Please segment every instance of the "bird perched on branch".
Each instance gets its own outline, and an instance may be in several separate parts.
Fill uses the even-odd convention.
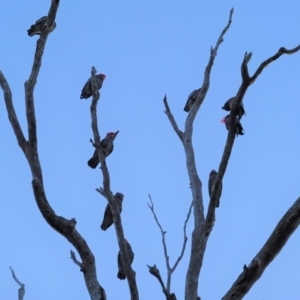
[[[26,30],[28,31],[28,34],[31,38],[34,35],[40,35],[44,25],[47,19],[47,16],[44,16],[37,20],[35,24],[31,25],[30,29]],[[56,28],[56,24],[57,23],[53,22],[52,23],[48,25],[48,29],[50,33],[51,32]]]
[[[212,194],[213,187],[216,177],[218,173],[214,170],[212,170],[209,175],[208,186],[209,197],[211,198],[211,194]],[[217,198],[216,208],[217,207],[219,207],[220,201],[222,190],[222,182],[220,183],[219,192]]]
[[[231,98],[225,102],[224,106],[221,108],[224,109],[226,111],[231,111],[232,108],[235,102],[236,97],[233,97]],[[241,101],[238,111],[237,117],[241,120],[242,116],[245,115],[246,115],[243,104]]]
[[[120,252],[119,250],[117,259],[118,261],[118,268],[119,270],[117,276],[120,280],[124,280],[126,279],[126,275],[124,270],[122,261]],[[129,243],[125,238],[124,241],[125,241],[128,255],[128,258],[130,262],[130,266],[132,263],[134,258],[134,254],[131,247]]]
[[[85,84],[82,90],[81,94],[80,99],[87,99],[93,95],[93,92],[91,82],[91,78],[89,78]],[[96,82],[96,83],[98,90],[100,90],[102,86],[103,82],[106,77],[106,75],[102,74],[98,74],[95,76]]]
[[[189,112],[197,97],[198,93],[201,89],[202,88],[195,90],[188,96],[188,98],[186,104],[184,108],[184,111]]]
[[[108,203],[105,209],[104,215],[103,217],[103,221],[101,225],[101,229],[105,231],[106,230],[113,224],[113,216],[111,208],[109,204],[110,203]],[[121,214],[122,210],[122,202],[124,198],[124,195],[121,193],[116,193],[114,196],[118,209],[119,214]]]
[[[111,132],[107,133],[106,137],[100,141],[100,144],[103,150],[104,156],[104,158],[107,158],[112,152],[114,148],[113,142],[117,135],[119,131],[115,132]],[[91,159],[87,162],[90,167],[94,169],[96,168],[99,163],[99,159],[97,149],[95,149],[94,153]]]
[[[244,135],[244,130],[242,126],[238,117],[239,116],[236,116],[234,122],[234,129],[235,127],[234,131],[236,134],[236,136],[240,135]],[[220,121],[223,123],[225,123],[226,129],[228,130],[230,129],[229,118],[230,115],[228,115]]]

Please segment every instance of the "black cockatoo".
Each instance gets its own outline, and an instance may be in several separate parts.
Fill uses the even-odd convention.
[[[195,90],[188,96],[188,98],[186,104],[184,108],[184,111],[189,112],[197,97],[198,93],[201,89],[202,88]]]
[[[214,170],[212,170],[209,175],[208,186],[209,197],[211,198],[212,191],[214,182],[218,173]],[[220,183],[219,192],[217,198],[218,199],[216,205],[216,207],[219,207],[221,194],[222,192],[222,182]]]
[[[234,124],[236,136],[240,135],[244,135],[244,130],[242,126],[238,117],[236,115]],[[228,115],[220,121],[223,123],[225,123],[226,129],[229,130],[229,116],[231,115]]]
[[[28,31],[28,35],[32,37],[34,35],[40,35],[44,25],[47,19],[47,16],[44,16],[37,20],[36,23],[31,26],[30,29],[26,30]],[[49,32],[52,32],[56,27],[56,23],[54,22],[51,23],[53,24],[49,24]]]
[[[89,78],[85,84],[82,90],[81,94],[80,99],[87,99],[93,95],[93,93],[91,83],[91,78]],[[102,74],[98,74],[94,77],[96,77],[96,82],[98,90],[101,89],[103,82],[106,77],[106,75]]]
[[[123,265],[120,253],[120,251],[119,250],[117,259],[118,261],[118,268],[119,270],[117,276],[120,280],[124,280],[126,279],[126,275],[124,271]],[[128,258],[130,262],[131,265],[132,263],[134,258],[134,254],[131,247],[129,243],[126,239],[124,239],[127,248]]]
[[[106,205],[108,206],[106,206],[103,218],[103,221],[101,225],[101,229],[105,231],[106,230],[113,224],[113,217],[111,209],[109,204]],[[114,196],[114,198],[117,204],[119,213],[121,214],[122,210],[122,202],[124,198],[124,195],[121,193],[116,193]]]
[[[111,132],[107,133],[106,137],[100,141],[101,146],[103,149],[104,154],[104,158],[106,158],[110,155],[113,150],[114,147],[113,142],[119,131],[115,132]],[[91,168],[95,169],[99,163],[99,159],[98,154],[96,148],[93,155],[93,156],[87,163]]]
[[[231,98],[225,102],[224,106],[221,108],[227,111],[231,111],[232,108],[234,104],[235,98],[236,97],[233,97]],[[241,101],[240,106],[238,110],[238,114],[237,115],[240,120],[241,120],[242,116],[245,115],[246,115],[243,104]]]

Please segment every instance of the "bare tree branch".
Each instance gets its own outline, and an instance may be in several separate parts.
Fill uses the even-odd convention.
[[[47,40],[49,33],[49,28],[48,24],[50,24],[55,21],[55,19],[59,4],[60,0],[52,0],[47,19],[45,23],[42,31],[38,40],[33,64],[31,72],[29,78],[25,83],[25,90],[26,112],[28,128],[28,138],[32,148],[36,150],[37,144],[36,124],[34,104],[34,100],[33,93],[39,72],[41,66],[42,58]]]
[[[0,70],[0,85],[4,93],[4,97],[7,111],[9,120],[13,129],[19,145],[21,149],[22,149],[24,153],[27,151],[27,142],[25,138],[20,125],[17,117],[15,111],[12,99],[12,94],[8,83],[2,72]]]
[[[18,142],[26,157],[33,176],[32,185],[36,202],[44,218],[50,226],[61,234],[74,246],[80,255],[85,267],[83,271],[85,281],[87,288],[92,300],[106,300],[105,292],[98,282],[96,272],[95,259],[85,240],[75,229],[76,221],[74,218],[69,220],[55,214],[47,199],[43,184],[42,171],[38,155],[37,146],[36,117],[35,119],[34,100],[33,93],[41,65],[42,58],[49,32],[47,22],[54,22],[59,3],[59,0],[52,0],[51,5],[46,23],[37,42],[36,50],[32,70],[29,78],[25,83],[26,114],[28,126],[29,139],[29,143],[26,142],[17,119],[13,106],[10,90],[4,76],[0,76],[1,87],[3,88],[5,97],[8,114]]]
[[[157,217],[154,209],[154,205],[152,200],[151,195],[149,195],[150,203],[151,204],[147,203],[161,232],[162,237],[162,241],[166,263],[167,271],[167,286],[166,288],[164,287],[167,293],[170,294],[171,284],[171,275],[172,275],[183,256],[185,251],[187,240],[188,239],[186,233],[186,226],[190,216],[193,203],[191,203],[187,216],[186,220],[185,220],[183,229],[184,233],[184,237],[183,244],[181,252],[172,268],[170,265],[168,252],[165,237],[166,231],[164,231]],[[150,269],[149,265],[149,271],[152,275],[152,271],[155,273],[154,269]],[[157,268],[158,274],[159,272]],[[155,264],[154,267],[156,268]]]
[[[192,129],[193,123],[199,109],[205,98],[205,97],[210,85],[210,76],[213,64],[218,51],[220,45],[223,41],[223,39],[226,33],[230,27],[232,20],[232,16],[234,11],[233,7],[230,11],[228,23],[227,24],[222,31],[218,39],[214,48],[211,48],[209,60],[204,73],[204,77],[201,89],[197,96],[195,102],[192,107],[190,112],[187,117],[185,127],[185,132],[191,132],[192,134]],[[191,134],[188,135],[191,136]]]
[[[206,217],[205,228],[206,235],[209,235],[212,230],[214,224],[215,218],[215,214],[216,204],[218,200],[219,191],[221,183],[223,178],[230,158],[235,138],[235,132],[233,131],[228,131],[227,141],[226,142],[219,169],[218,173],[214,182],[214,187],[212,191],[210,200]]]
[[[149,194],[149,197],[151,204],[147,203],[149,208],[151,210],[155,220],[161,232],[162,237],[162,241],[166,263],[167,271],[167,289],[166,287],[167,292],[170,292],[171,278],[171,274],[172,274],[170,265],[169,261],[169,257],[166,243],[165,238],[166,231],[163,230],[161,224],[160,224],[158,219],[154,210],[154,204],[153,204],[151,196]]]
[[[76,258],[75,252],[71,250],[70,249],[71,258],[74,263],[79,266],[81,271],[84,272],[86,271],[85,265],[84,264],[79,262]]]
[[[210,233],[213,227],[215,219],[215,206],[220,186],[228,164],[235,138],[234,123],[238,109],[248,88],[256,79],[265,67],[283,54],[291,54],[300,50],[300,46],[290,50],[287,50],[283,47],[279,49],[278,53],[263,62],[252,77],[249,76],[248,68],[248,64],[252,56],[251,52],[245,54],[241,67],[242,82],[237,94],[235,104],[231,111],[229,120],[230,128],[217,176],[214,183],[214,189],[212,192],[211,199],[203,228],[203,203],[201,189],[202,185],[197,173],[192,142],[193,121],[209,87],[209,83],[210,73],[217,50],[220,44],[223,40],[223,36],[230,27],[233,10],[231,10],[228,23],[221,34],[214,49],[212,49],[210,59],[205,71],[205,75],[202,87],[196,99],[186,120],[185,131],[183,134],[183,144],[185,149],[187,160],[187,165],[194,201],[194,207],[195,227],[192,236],[192,246],[190,263],[186,279],[186,299],[195,299],[197,295],[198,280],[207,240]],[[200,258],[197,261],[196,257]]]
[[[254,83],[254,82],[261,73],[265,67],[266,67],[272,62],[279,58],[282,54],[287,54],[289,55],[298,52],[300,49],[300,45],[298,45],[298,46],[290,50],[287,49],[283,47],[280,48],[277,53],[263,62],[261,64],[258,68],[254,74],[250,79],[250,84]]]
[[[148,265],[147,265],[149,269],[150,274],[157,278],[160,283],[162,287],[162,289],[166,297],[166,300],[177,300],[176,295],[174,293],[170,293],[166,288],[162,280],[159,270],[156,266],[155,263],[152,267]]]
[[[251,263],[247,266],[245,265],[242,272],[229,290],[221,300],[238,300],[243,298],[248,292],[257,280],[260,278],[267,267],[279,253],[295,230],[297,229],[300,223],[300,196],[295,202],[289,209],[282,218],[277,225],[269,238],[265,244],[256,256],[252,259]]]
[[[87,288],[92,300],[106,300],[105,292],[98,282],[97,278],[95,262],[95,258],[83,237],[78,232],[75,227],[76,223],[75,219],[68,220],[60,216],[57,216],[51,207],[46,197],[44,189],[42,183],[39,179],[34,179],[32,182],[35,198],[38,206],[43,216],[49,225],[54,229],[64,236],[75,248],[79,254],[81,258],[82,262],[82,266],[81,270],[83,273],[85,281]],[[38,174],[34,174],[35,177]]]
[[[164,293],[166,297],[166,300],[176,300],[176,298],[175,294],[171,293],[170,294],[171,282],[171,276],[172,274],[175,270],[178,264],[182,258],[184,254],[185,249],[187,240],[186,231],[186,225],[189,219],[191,212],[192,206],[192,202],[189,210],[184,225],[184,240],[181,253],[177,259],[173,267],[172,268],[170,267],[169,258],[165,237],[166,231],[163,230],[154,210],[154,204],[153,204],[151,196],[149,194],[149,197],[151,204],[148,203],[148,205],[153,214],[154,217],[157,224],[160,229],[162,237],[162,240],[166,262],[167,270],[167,289],[165,286],[162,280],[160,273],[158,269],[155,264],[153,267],[148,266],[149,268],[149,272],[158,279],[162,287]]]
[[[97,113],[97,106],[100,95],[97,87],[96,78],[95,80],[96,71],[95,67],[92,67],[91,75],[91,81],[93,93],[93,97],[91,107],[90,107],[92,123],[92,129],[94,137],[94,143],[98,153],[99,159],[101,165],[101,169],[103,176],[103,188],[95,189],[106,198],[110,206],[112,212],[114,224],[120,250],[121,257],[124,269],[127,279],[131,296],[131,300],[138,300],[139,298],[138,290],[135,277],[136,277],[136,273],[131,267],[129,256],[126,245],[122,223],[120,215],[116,201],[114,198],[110,188],[110,177],[103,151],[100,142],[100,137],[98,128]]]
[[[20,287],[18,290],[18,300],[22,300],[24,299],[25,291],[25,284],[21,283],[17,278],[15,274],[13,269],[10,266],[11,273],[12,271],[12,276],[13,278]]]
[[[148,265],[147,265],[149,269],[150,274],[151,274],[158,279],[159,282],[161,286],[163,291],[166,291],[166,288],[160,274],[159,270],[156,266],[155,263],[152,267]]]
[[[290,50],[288,50],[283,47],[281,47],[277,53],[273,56],[262,62],[255,73],[251,78],[249,75],[248,68],[248,64],[252,56],[252,53],[245,53],[243,61],[241,65],[242,82],[237,94],[235,104],[231,110],[230,117],[229,121],[231,130],[228,131],[228,135],[225,147],[217,175],[214,184],[214,189],[212,192],[211,198],[206,218],[206,227],[205,231],[209,234],[211,231],[214,223],[215,217],[215,204],[217,200],[218,192],[230,158],[231,153],[235,138],[234,127],[234,123],[239,107],[248,88],[257,78],[261,73],[263,69],[278,58],[283,54],[292,54],[300,50],[300,45]]]
[[[166,95],[165,95],[163,100],[165,107],[166,110],[164,111],[166,115],[167,115],[172,126],[174,130],[177,134],[180,139],[181,140],[182,140],[183,134],[181,130],[179,128],[176,122],[172,113],[168,104]]]
[[[183,230],[184,234],[184,240],[181,253],[177,259],[171,271],[174,272],[178,264],[182,258],[184,254],[186,246],[187,240],[188,240],[186,232],[186,226],[190,217],[193,205],[193,202],[191,202],[191,204],[185,221],[184,224]]]
[[[214,48],[212,47],[208,64],[205,70],[203,82],[201,89],[197,95],[195,102],[192,106],[190,112],[187,117],[185,125],[185,131],[183,135],[183,144],[186,155],[187,168],[190,181],[193,198],[194,216],[195,223],[192,235],[191,252],[190,260],[186,276],[185,295],[185,299],[197,299],[198,295],[198,281],[206,247],[208,236],[204,228],[205,224],[202,191],[202,184],[197,171],[193,146],[192,144],[193,122],[210,86],[210,73],[219,47],[223,40],[225,34],[228,30],[232,21],[233,9],[230,9],[229,19],[227,24],[221,33]]]

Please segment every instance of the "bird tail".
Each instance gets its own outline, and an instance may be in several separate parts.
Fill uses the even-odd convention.
[[[120,271],[119,271],[117,275],[117,277],[121,280],[125,280],[126,278],[126,276],[124,272]]]
[[[98,158],[92,157],[87,163],[89,167],[92,167],[90,168],[95,169],[99,163],[99,162]]]
[[[100,227],[103,231],[107,231],[105,230],[109,227],[106,227],[103,223]]]
[[[34,35],[34,31],[33,28],[31,28],[27,30],[29,36],[32,37]]]

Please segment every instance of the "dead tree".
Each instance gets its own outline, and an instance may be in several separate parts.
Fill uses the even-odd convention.
[[[210,85],[210,76],[213,64],[219,47],[223,40],[225,34],[229,28],[232,20],[233,8],[230,12],[228,24],[221,33],[215,47],[211,48],[209,60],[204,73],[204,79],[196,98],[191,106],[190,111],[186,119],[184,133],[180,130],[170,109],[166,95],[163,100],[165,107],[165,112],[173,128],[183,145],[186,157],[187,170],[191,185],[191,190],[193,199],[194,225],[192,236],[190,261],[186,276],[185,291],[185,300],[194,300],[199,299],[198,292],[198,280],[202,265],[208,239],[213,228],[215,220],[215,210],[218,200],[220,185],[225,174],[235,139],[236,135],[235,126],[235,119],[238,114],[238,111],[248,87],[253,84],[258,77],[267,66],[284,54],[292,54],[300,50],[300,45],[290,50],[281,47],[276,54],[263,61],[252,76],[249,75],[248,66],[252,53],[245,53],[241,66],[241,71],[242,81],[235,97],[235,103],[230,113],[229,122],[229,131],[212,192],[206,216],[204,216],[204,209],[202,193],[202,183],[198,175],[195,159],[195,155],[192,143],[193,123],[204,100]],[[278,224],[273,233],[266,244],[248,267],[244,266],[244,271],[240,276],[233,286],[223,298],[234,300],[242,299],[282,248],[291,234],[298,227],[300,218],[299,203],[298,199]]]
[[[252,53],[245,53],[241,66],[242,81],[235,97],[235,102],[231,108],[228,124],[228,135],[216,177],[213,184],[207,213],[205,217],[202,193],[202,183],[198,175],[192,139],[194,121],[210,86],[210,75],[219,48],[231,24],[233,12],[233,8],[230,12],[228,22],[217,41],[215,47],[211,48],[201,87],[194,92],[186,109],[189,113],[186,119],[184,132],[180,130],[169,106],[166,95],[163,100],[166,114],[185,151],[187,170],[190,181],[193,200],[183,227],[184,235],[182,249],[173,267],[171,267],[165,239],[165,232],[157,218],[151,198],[149,206],[161,233],[167,269],[167,284],[165,285],[155,264],[149,267],[149,272],[158,279],[167,300],[176,300],[176,295],[171,290],[171,276],[184,254],[187,241],[186,226],[193,207],[194,226],[192,234],[190,260],[186,275],[185,290],[185,300],[198,300],[198,282],[208,239],[213,228],[215,220],[215,210],[220,196],[220,186],[228,165],[236,135],[235,126],[239,108],[248,89],[268,65],[284,54],[292,54],[300,50],[300,45],[290,50],[281,47],[276,54],[262,62],[252,76],[249,75],[248,68]],[[25,156],[32,174],[32,186],[35,200],[43,217],[50,226],[68,240],[76,250],[80,257],[80,262],[76,257],[75,252],[71,250],[71,258],[83,274],[86,286],[91,298],[95,300],[107,300],[105,291],[98,281],[95,264],[95,258],[87,243],[77,230],[75,218],[67,219],[61,216],[56,215],[47,198],[43,180],[42,170],[39,158],[37,144],[38,138],[33,94],[39,73],[43,55],[49,33],[55,29],[55,20],[60,0],[52,0],[48,15],[38,20],[39,27],[37,31],[40,36],[37,43],[32,69],[29,77],[25,84],[25,98],[28,138],[26,139],[17,117],[14,106],[11,89],[4,75],[0,71],[0,84],[3,91],[8,117],[19,145]],[[249,265],[243,267],[243,271],[223,298],[225,300],[242,299],[254,284],[261,276],[267,267],[284,246],[288,239],[300,224],[300,197],[283,217],[268,240]],[[107,200],[111,210],[124,271],[126,275],[132,300],[138,300],[139,296],[135,272],[132,268],[126,246],[124,230],[119,210],[110,187],[110,176],[101,144],[97,118],[97,105],[100,97],[96,79],[96,70],[93,66],[91,73],[91,89],[93,93],[93,98],[91,106],[91,113],[93,137],[93,145],[96,149],[99,157],[103,179],[103,187],[96,190]],[[19,281],[11,268],[14,280],[20,285],[19,294],[19,299],[23,299],[25,292],[24,284]]]

